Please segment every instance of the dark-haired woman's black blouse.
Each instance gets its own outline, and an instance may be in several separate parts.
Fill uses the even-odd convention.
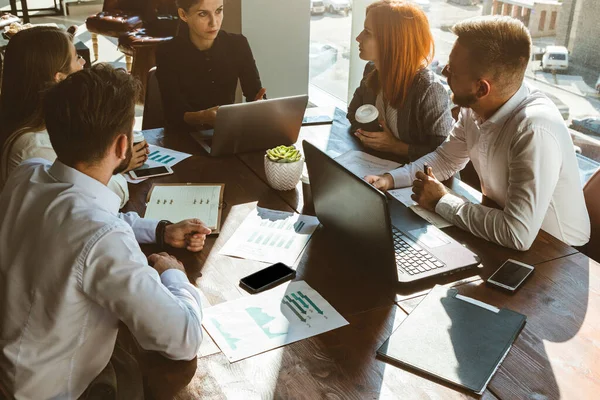
[[[239,78],[246,101],[253,101],[262,86],[254,58],[247,39],[242,35],[220,31],[210,49],[203,51],[198,50],[189,39],[187,27],[180,34],[159,47],[157,53],[157,67],[156,74],[160,89],[167,127],[178,132],[188,132],[197,129],[184,122],[184,113],[204,110],[216,106],[234,103],[237,84]]]

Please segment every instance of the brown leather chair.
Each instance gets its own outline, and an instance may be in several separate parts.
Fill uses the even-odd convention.
[[[139,101],[143,103],[148,79],[148,71],[156,65],[156,50],[159,44],[172,39],[177,33],[179,25],[179,19],[177,15],[177,8],[174,0],[154,0],[149,11],[153,16],[148,18],[143,27],[119,36],[118,49],[127,56],[133,58],[133,64],[130,73],[141,81],[143,88]]]
[[[583,250],[589,257],[599,262],[600,262],[600,170],[597,170],[592,176],[584,185],[583,190],[585,200],[591,224],[591,235],[590,240]]]
[[[148,0],[104,0],[103,10],[99,13],[91,16],[86,19],[86,25],[87,29],[92,35],[94,59],[98,60],[98,35],[116,37],[142,27],[144,18],[148,9]],[[128,70],[131,70],[131,59],[127,60]]]

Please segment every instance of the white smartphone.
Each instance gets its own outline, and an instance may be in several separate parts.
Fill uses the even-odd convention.
[[[160,166],[156,167],[136,169],[129,172],[130,176],[134,179],[146,178],[165,175],[172,174],[173,170],[168,166]]]
[[[489,277],[487,281],[488,283],[510,291],[514,293],[517,289],[534,270],[534,267],[512,259],[508,259],[493,275]]]

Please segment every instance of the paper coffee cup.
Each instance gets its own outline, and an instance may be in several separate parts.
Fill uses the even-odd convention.
[[[377,109],[374,105],[366,104],[359,107],[355,113],[355,117],[356,121],[362,124],[368,124],[378,119],[379,113]]]
[[[136,144],[143,142],[145,139],[144,135],[142,132],[138,131],[134,131],[133,134],[133,143]]]
[[[376,132],[381,131],[381,127],[378,122],[379,112],[377,108],[373,105],[369,104],[365,104],[358,108],[355,114],[355,120],[362,126],[360,126],[363,130],[371,132]]]

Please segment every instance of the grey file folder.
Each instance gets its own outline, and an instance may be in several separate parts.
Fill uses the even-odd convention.
[[[491,378],[508,352],[526,322],[526,316],[507,309],[499,309],[473,299],[459,295],[456,289],[448,289],[437,285],[409,315],[376,352],[383,358],[414,369],[480,394],[484,391]]]

